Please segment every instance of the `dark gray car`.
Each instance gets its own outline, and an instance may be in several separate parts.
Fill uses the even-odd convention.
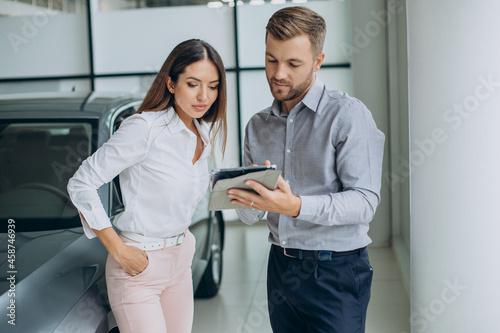
[[[107,140],[125,118],[135,112],[142,102],[141,98],[126,95],[94,92],[89,94],[67,93],[46,95],[0,96],[0,324],[0,332],[118,332],[107,298],[104,270],[107,252],[98,239],[87,239],[83,233],[79,217],[66,192],[67,182],[82,162]],[[190,229],[195,236],[197,244],[192,269],[196,297],[211,297],[217,294],[221,282],[224,223],[221,212],[207,212],[208,192],[196,209]],[[118,179],[98,189],[102,203],[111,219],[123,210]]]

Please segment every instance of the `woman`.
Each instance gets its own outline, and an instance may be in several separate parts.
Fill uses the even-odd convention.
[[[109,252],[106,268],[106,278],[110,303],[121,333],[140,332],[186,333],[191,331],[193,316],[193,295],[191,271],[191,263],[195,248],[195,239],[188,229],[195,208],[207,189],[209,179],[207,160],[216,137],[220,135],[223,152],[226,140],[226,83],[224,67],[220,56],[210,45],[202,41],[193,39],[184,42],[175,47],[163,65],[137,113],[123,121],[116,133],[98,150],[82,164],[68,184],[68,191],[74,204],[80,212],[85,233],[89,238],[97,236]],[[109,182],[119,173],[125,210],[113,222],[121,234],[116,233],[112,227],[96,191],[103,184]]]

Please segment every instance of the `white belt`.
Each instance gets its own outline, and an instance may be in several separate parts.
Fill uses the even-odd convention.
[[[169,247],[179,245],[182,243],[185,235],[184,233],[168,238],[154,238],[141,235],[133,232],[121,231],[120,233],[125,237],[137,242],[139,243],[125,243],[126,245],[133,246],[137,247],[144,251],[149,250],[158,250]]]

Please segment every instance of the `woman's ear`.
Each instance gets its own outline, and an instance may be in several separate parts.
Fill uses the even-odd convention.
[[[169,75],[167,78],[167,88],[171,94],[174,94],[174,88],[175,86],[173,81]]]

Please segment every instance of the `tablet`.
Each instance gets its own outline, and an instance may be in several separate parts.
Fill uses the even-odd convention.
[[[211,188],[213,188],[215,184],[218,180],[233,178],[250,173],[268,170],[276,170],[276,165],[263,165],[259,166],[239,167],[234,168],[216,169],[211,171]]]
[[[278,179],[282,172],[276,169],[276,165],[271,165],[269,166],[241,167],[237,168],[213,170],[211,174],[211,191],[209,201],[208,210],[213,211],[218,210],[243,208],[242,206],[231,203],[232,199],[227,196],[227,191],[231,188],[236,188],[251,191],[255,191],[243,182],[250,179],[258,182],[268,189],[273,191],[277,186]]]

